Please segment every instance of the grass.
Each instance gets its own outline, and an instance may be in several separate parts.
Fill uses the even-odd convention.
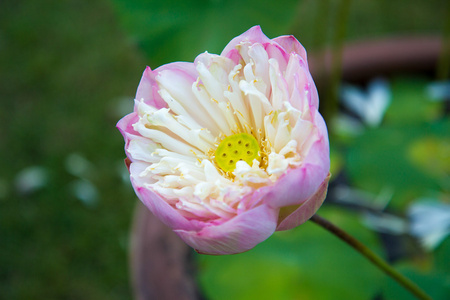
[[[0,299],[34,299],[37,295],[41,299],[126,299],[130,297],[127,268],[127,242],[132,210],[136,199],[129,185],[123,181],[118,170],[123,164],[123,139],[114,127],[121,115],[117,108],[125,96],[130,100],[128,110],[132,110],[132,98],[145,63],[132,43],[120,29],[107,1],[46,1],[10,1],[1,5],[0,20],[1,69],[0,74],[1,107],[0,117],[4,126],[0,129],[2,165],[0,179],[3,183],[3,196],[0,200]],[[39,166],[46,172],[48,179],[45,185],[33,192],[22,192],[15,186],[18,172],[30,166]],[[71,184],[80,180],[88,181],[99,191],[94,205],[86,205],[72,193]],[[65,165],[67,158],[71,152],[83,156],[93,165],[87,174],[76,176],[68,171]]]

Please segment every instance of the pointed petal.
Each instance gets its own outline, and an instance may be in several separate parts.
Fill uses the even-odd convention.
[[[328,186],[329,179],[331,175],[330,173],[329,175],[322,183],[316,192],[308,199],[300,205],[288,206],[281,209],[280,208],[279,223],[276,230],[278,231],[291,229],[305,222],[311,218],[321,206],[323,202],[326,197]]]
[[[116,125],[118,129],[122,134],[125,137],[126,134],[139,135],[139,133],[135,131],[132,125],[138,121],[139,117],[136,112],[134,112],[125,116],[121,119],[120,119]]]
[[[144,72],[138,87],[136,95],[136,99],[139,100],[143,99],[146,104],[153,106],[156,108],[160,108],[168,106],[166,104],[158,93],[158,87],[155,80],[155,75],[153,71],[148,66]]]
[[[242,42],[261,43],[261,44],[266,43],[270,43],[271,41],[262,31],[260,26],[258,25],[251,28],[242,34],[236,37],[230,41],[224,49],[221,54],[223,56],[228,56],[228,53],[232,51],[236,46]]]
[[[272,41],[276,42],[277,43],[289,54],[293,52],[294,52],[300,55],[306,63],[307,61],[307,56],[305,48],[301,45],[301,44],[294,36],[290,35],[285,35],[287,36],[281,36],[273,39]]]
[[[286,69],[287,65],[289,61],[289,54],[286,53],[283,48],[276,44],[271,44],[269,43],[264,45],[268,55],[269,59],[273,59],[277,61],[278,63],[279,69],[283,74]]]
[[[134,123],[138,122],[139,118],[138,114],[134,112],[123,117],[116,125],[116,126],[124,138],[125,142],[125,152],[128,153],[127,151],[130,142],[133,138],[140,137],[140,134],[136,131],[134,130],[133,125]]]

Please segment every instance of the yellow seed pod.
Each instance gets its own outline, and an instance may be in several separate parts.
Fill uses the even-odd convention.
[[[254,136],[246,133],[239,133],[227,137],[223,140],[221,142],[215,152],[215,160],[217,164],[223,171],[228,172],[233,171],[236,167],[237,161],[242,160],[252,166],[254,158],[260,161],[260,148],[258,142]]]

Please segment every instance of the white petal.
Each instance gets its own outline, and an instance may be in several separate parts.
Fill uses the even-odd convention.
[[[210,126],[212,126],[213,122],[208,113],[198,102],[198,101],[192,92],[192,83],[182,76],[176,74],[173,72],[161,71],[156,78],[160,86],[159,93],[163,99],[175,113],[179,115],[188,116],[199,123],[201,127],[210,129]]]
[[[257,43],[252,45],[249,50],[248,53],[254,62],[254,73],[259,82],[265,83],[264,85],[264,89],[257,88],[266,95],[270,95],[269,84],[269,72],[268,55],[264,48],[261,44]]]
[[[142,138],[135,138],[131,140],[130,141],[127,149],[132,158],[136,160],[139,160],[151,163],[151,162],[155,162],[159,160],[159,158],[153,155],[152,155],[156,149],[157,149],[158,145],[152,141],[148,139]]]
[[[183,142],[177,139],[172,137],[161,131],[153,129],[150,129],[145,126],[146,121],[140,121],[134,124],[133,123],[133,128],[143,136],[152,140],[157,143],[161,144],[165,148],[171,151],[180,153],[186,155],[191,156],[195,156],[196,152],[194,148]]]
[[[229,131],[229,129],[227,126],[227,122],[220,108],[219,108],[217,100],[213,99],[208,93],[205,89],[205,87],[200,84],[198,80],[192,85],[192,90],[194,94],[197,98],[199,102],[210,114],[213,123],[214,122],[213,132],[217,137],[221,132],[224,133]],[[225,133],[228,134],[230,133]]]
[[[279,66],[277,61],[273,59],[269,59],[269,73],[271,85],[271,92],[272,90],[270,101],[272,105],[275,110],[282,110],[282,103],[289,100],[287,86],[286,88],[286,83],[280,71]]]
[[[205,152],[214,147],[213,143],[209,143],[200,137],[200,131],[192,130],[186,127],[180,123],[175,119],[174,115],[169,113],[169,109],[165,108],[161,109],[148,115],[147,119],[152,126],[157,126],[166,128],[170,131],[189,144],[196,148]],[[211,136],[210,140],[214,139]]]

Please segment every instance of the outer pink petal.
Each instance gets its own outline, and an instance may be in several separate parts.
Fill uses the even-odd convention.
[[[125,151],[128,147],[129,142],[133,137],[134,136],[140,136],[140,134],[133,129],[132,124],[136,123],[140,117],[134,112],[123,117],[116,125],[116,126],[123,136],[125,141]]]
[[[195,222],[189,221],[157,194],[146,188],[136,185],[132,177],[131,180],[136,193],[138,197],[149,210],[165,224],[173,229],[196,230],[200,230],[200,226]]]
[[[135,131],[132,125],[137,122],[139,118],[137,114],[138,113],[133,112],[125,116],[121,119],[120,119],[116,125],[116,126],[122,134],[124,136],[126,135],[124,134],[140,135],[139,133]]]
[[[145,70],[142,77],[138,87],[136,95],[136,99],[139,100],[144,99],[144,102],[157,108],[167,107],[166,103],[161,97],[158,92],[159,88],[155,78],[159,72],[166,71],[166,70],[173,71],[181,72],[194,81],[198,77],[193,63],[181,62],[175,62],[168,64],[164,65],[158,68],[153,71],[148,66]]]
[[[183,73],[185,77],[189,78],[193,81],[197,80],[198,75],[197,71],[193,62],[174,62],[172,63],[166,64],[159,67],[159,68],[155,69],[154,73],[158,73],[164,71],[168,71],[181,72]]]
[[[312,196],[299,206],[297,205],[292,206],[288,207],[283,207],[280,211],[279,224],[276,230],[278,231],[291,229],[305,222],[312,217],[322,204],[326,196],[327,192],[329,179],[331,175],[329,175],[322,183],[317,191]]]
[[[307,56],[305,48],[301,45],[301,44],[294,36],[290,35],[285,35],[287,36],[281,36],[273,39],[272,41],[276,42],[277,43],[284,48],[285,51],[289,54],[293,52],[294,52],[300,55],[303,59],[306,65],[307,63]]]
[[[139,100],[144,99],[144,102],[155,107],[159,109],[159,108],[166,107],[166,104],[159,94],[158,91],[158,86],[155,79],[155,73],[148,66],[144,72],[138,87],[136,95],[136,99]],[[136,112],[136,105],[135,110]]]
[[[307,101],[311,105],[318,109],[319,99],[316,87],[306,64],[298,55],[291,55],[288,64],[285,76],[290,88],[291,94],[291,99],[296,99],[299,101],[296,103],[292,103],[293,106],[303,111],[303,101]],[[306,99],[303,100],[303,93],[305,89],[309,92],[307,95]],[[293,94],[291,93],[302,93],[302,96]]]
[[[175,230],[176,233],[189,245],[195,249],[200,253],[204,254],[219,255],[240,253],[251,249],[272,235],[276,228],[279,209],[274,209],[267,205],[262,205],[245,212],[219,225],[204,227],[201,231]]]
[[[330,168],[329,143],[328,134],[326,124],[321,114],[316,110],[313,116],[313,121],[318,130],[320,136],[318,141],[316,141],[315,145],[317,148],[310,150],[304,161],[307,163],[315,164],[327,170],[327,174]]]
[[[274,207],[281,207],[301,204],[313,195],[323,181],[326,176],[325,172],[329,172],[320,166],[308,164],[304,164],[302,167],[295,169],[289,171],[284,175],[273,186],[265,188],[271,188],[271,192],[268,193],[264,200],[264,202]]]
[[[259,25],[255,26],[254,26],[242,34],[232,39],[227,45],[224,49],[221,54],[223,56],[227,56],[229,52],[235,49],[236,45],[237,45],[242,42],[260,43],[262,44],[266,43],[270,43],[271,41],[262,31]]]
[[[315,85],[314,81],[308,69],[306,73],[307,74],[309,85],[308,89],[310,92],[308,96],[309,98],[309,103],[313,106],[318,110],[319,106],[319,98],[317,88]]]

